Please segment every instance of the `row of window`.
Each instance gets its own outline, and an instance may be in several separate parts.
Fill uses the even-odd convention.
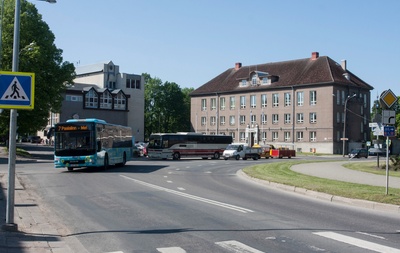
[[[304,123],[305,119],[304,113],[297,113],[296,116],[296,121],[299,125],[300,124]],[[317,123],[317,116],[316,112],[312,112],[310,113],[309,114],[309,122],[313,124]],[[284,124],[291,124],[292,122],[292,115],[289,113],[283,115]],[[279,124],[279,114],[272,114],[272,124]],[[268,120],[266,114],[261,114],[260,118],[261,120],[261,125],[266,125]],[[239,115],[239,122],[242,126],[243,125],[247,123],[246,119],[246,115]],[[230,115],[229,118],[229,125],[235,125],[236,123],[236,118],[234,115]],[[250,115],[250,124],[257,124],[257,116],[255,115]],[[217,116],[210,116],[210,125],[215,125],[217,124],[216,119],[217,121]],[[224,116],[220,116],[219,119],[219,124],[221,125],[225,125],[226,123],[226,117]],[[201,120],[201,125],[207,125],[207,117],[202,115]]]
[[[349,95],[346,95],[346,92],[344,91],[337,90],[336,97],[336,101],[337,105],[343,105],[345,104],[345,100],[347,99]],[[361,94],[360,92],[359,97],[359,101],[362,101],[363,103],[363,107],[366,108],[367,108],[367,94]]]
[[[75,102],[84,102],[84,108],[91,108],[104,109],[125,110],[127,109],[126,105],[127,99],[124,93],[121,91],[115,94],[113,94],[107,89],[102,92],[98,92],[93,89],[91,89],[82,96],[84,97],[75,95],[66,95],[66,101]]]
[[[270,136],[268,136],[268,132],[263,131],[262,133],[261,131],[261,140],[265,142],[270,141],[275,142],[280,141],[280,136],[278,131],[274,131],[270,132]],[[231,135],[234,141],[245,141],[246,139],[246,133],[244,132],[239,132],[239,138],[240,139],[236,140],[236,132],[229,132],[229,135]],[[309,131],[308,134],[308,141],[311,142],[316,142],[317,140],[317,132],[315,131]],[[292,132],[290,131],[284,131],[283,134],[283,140],[286,142],[292,142]],[[296,142],[300,142],[305,141],[305,136],[303,131],[296,131]],[[218,133],[224,135],[225,133],[223,132]],[[215,134],[215,132],[211,132],[210,134]]]
[[[284,107],[292,105],[292,92],[287,92],[283,94],[283,103]],[[314,107],[317,103],[317,91],[313,90],[314,91],[309,91],[309,104]],[[296,100],[297,106],[304,106],[304,91],[300,91],[296,93]],[[272,107],[279,107],[280,101],[280,93],[272,93]],[[260,108],[267,108],[267,94],[260,94],[260,100],[259,104]],[[250,108],[257,108],[257,95],[250,95]],[[232,95],[229,99],[229,108],[233,111],[236,107],[236,97]],[[219,102],[219,110],[226,110],[226,97],[220,97]],[[239,104],[241,109],[246,109],[246,96],[239,96]],[[210,110],[216,110],[217,106],[217,98],[210,98]],[[207,99],[201,99],[201,105],[202,111],[207,110]]]

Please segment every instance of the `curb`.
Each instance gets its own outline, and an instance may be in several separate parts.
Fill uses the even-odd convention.
[[[322,200],[327,201],[334,203],[347,204],[353,206],[359,207],[381,211],[395,213],[400,213],[400,206],[396,205],[381,203],[374,202],[366,200],[346,198],[346,197],[332,195],[326,193],[318,192],[299,187],[286,185],[278,183],[260,179],[249,176],[240,169],[236,174],[247,179],[255,182],[262,185],[275,188],[276,189],[280,189],[285,191],[292,192],[300,194]]]

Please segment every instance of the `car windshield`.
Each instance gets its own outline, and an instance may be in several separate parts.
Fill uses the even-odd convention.
[[[239,146],[240,145],[233,145],[231,144],[227,146],[226,150],[237,150]]]

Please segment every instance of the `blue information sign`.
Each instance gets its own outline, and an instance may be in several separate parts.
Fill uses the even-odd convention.
[[[384,126],[384,136],[387,137],[391,137],[395,136],[395,127],[393,126]]]
[[[14,72],[0,71],[0,108],[11,109],[34,109],[34,83],[35,75],[34,73],[18,72]]]

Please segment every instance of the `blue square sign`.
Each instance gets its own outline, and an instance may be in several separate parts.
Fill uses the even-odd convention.
[[[387,137],[391,137],[395,136],[395,127],[393,126],[384,126],[384,136]]]
[[[18,72],[14,72],[0,71],[0,108],[11,109],[34,109],[34,81],[35,73]]]

